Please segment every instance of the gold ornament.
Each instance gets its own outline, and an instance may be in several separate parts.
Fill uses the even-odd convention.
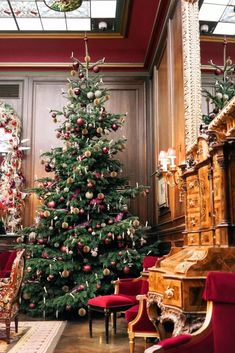
[[[103,133],[103,129],[100,127],[99,126],[96,130],[96,131],[98,134],[102,134]]]
[[[135,221],[134,219],[132,223],[135,228],[138,228],[140,224],[139,220],[136,219]]]
[[[86,314],[86,310],[84,308],[80,308],[78,311],[78,315],[82,317],[84,317]]]
[[[88,150],[84,152],[85,157],[89,158],[91,155],[92,154],[91,151]]]
[[[84,253],[88,253],[90,251],[90,247],[88,246],[84,246],[82,250],[83,250]]]
[[[110,272],[111,271],[107,268],[106,267],[103,271],[104,276],[109,276]]]
[[[99,200],[103,200],[105,197],[106,196],[102,193],[98,193],[97,197]]]
[[[68,183],[66,184],[71,184],[75,181],[74,180],[72,177],[68,177],[66,182]]]
[[[43,214],[44,216],[46,218],[50,216],[50,212],[46,210],[46,212],[45,210]]]
[[[65,278],[69,277],[70,273],[68,270],[63,270],[62,274],[61,272],[61,277]]]
[[[27,292],[24,292],[22,296],[24,298],[22,299],[29,300],[31,298],[31,294]]]
[[[62,224],[62,228],[65,229],[67,229],[69,226],[67,222],[63,222]]]
[[[84,135],[87,135],[88,133],[88,129],[86,128],[85,127],[82,131],[83,136]]]
[[[111,177],[117,177],[117,173],[118,174],[116,171],[112,171],[110,174]]]

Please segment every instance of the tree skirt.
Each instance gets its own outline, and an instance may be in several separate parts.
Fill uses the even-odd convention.
[[[55,348],[66,325],[66,321],[27,321],[25,322],[19,322],[19,329],[17,335],[14,331],[14,324],[12,321],[11,328],[11,343],[8,345],[5,340],[5,325],[1,323],[0,326],[0,353],[52,353]]]

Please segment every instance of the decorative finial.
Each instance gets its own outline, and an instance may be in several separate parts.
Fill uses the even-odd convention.
[[[76,66],[78,63],[86,72],[86,78],[88,78],[88,71],[92,68],[94,72],[98,72],[98,66],[99,64],[103,64],[105,60],[105,58],[103,58],[99,60],[94,63],[91,63],[91,59],[89,55],[88,46],[88,39],[86,33],[85,34],[84,38],[85,46],[85,55],[84,59],[85,63],[83,63],[73,55],[73,53],[72,51],[71,58]]]

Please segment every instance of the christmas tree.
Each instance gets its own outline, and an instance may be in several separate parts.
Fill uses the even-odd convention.
[[[0,213],[1,219],[0,232],[14,233],[21,228],[22,220],[22,211],[24,204],[24,200],[26,196],[26,193],[22,191],[24,183],[24,178],[22,172],[22,166],[23,150],[29,147],[22,147],[21,143],[27,142],[27,140],[20,141],[21,127],[21,121],[17,114],[12,107],[12,106],[4,102],[0,102],[0,137],[1,143],[0,152],[2,156],[0,164]]]
[[[72,56],[73,65],[67,91],[63,93],[68,101],[61,112],[52,110],[51,114],[53,121],[63,120],[56,132],[57,138],[61,140],[63,146],[54,148],[41,155],[46,172],[52,173],[52,177],[47,177],[37,180],[38,184],[33,190],[40,200],[37,224],[33,227],[26,227],[17,242],[27,241],[20,245],[27,249],[27,262],[22,297],[22,310],[32,315],[56,315],[68,312],[75,312],[82,316],[86,314],[86,304],[88,299],[99,294],[109,293],[113,288],[111,281],[119,277],[132,276],[139,274],[144,253],[143,246],[146,242],[145,227],[141,225],[138,218],[131,215],[128,210],[129,199],[139,194],[145,198],[148,188],[138,185],[131,187],[127,177],[122,176],[122,165],[115,155],[125,149],[126,139],[108,139],[108,134],[121,128],[127,115],[107,113],[104,104],[110,98],[98,73],[100,64],[104,62],[104,58],[92,64],[88,53],[87,38],[85,38],[86,55],[84,64]]]
[[[210,64],[213,68],[214,72],[217,77],[221,77],[221,79],[216,79],[214,86],[213,93],[205,89],[202,91],[203,95],[206,99],[207,105],[207,114],[203,115],[202,119],[205,124],[209,124],[219,112],[235,94],[235,83],[234,70],[235,66],[232,61],[230,57],[227,57],[226,52],[227,42],[225,37],[224,41],[224,45],[223,60],[224,61],[223,68],[215,64],[210,59]],[[210,108],[212,105],[212,111]]]

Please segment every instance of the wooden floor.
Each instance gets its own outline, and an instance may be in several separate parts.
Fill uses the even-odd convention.
[[[98,318],[94,320],[93,325],[93,338],[89,338],[88,319],[82,319],[79,321],[68,321],[66,327],[56,348],[55,349],[54,353],[113,353],[117,352],[124,353],[129,353],[129,345],[127,331],[127,325],[124,317],[119,317],[117,320],[117,333],[115,336],[113,333],[112,327],[110,327],[110,343],[108,344],[105,343],[104,331],[104,322],[102,318]],[[135,353],[143,353],[145,348],[145,343],[143,338],[136,338],[135,343]],[[149,344],[152,345],[153,343]]]

